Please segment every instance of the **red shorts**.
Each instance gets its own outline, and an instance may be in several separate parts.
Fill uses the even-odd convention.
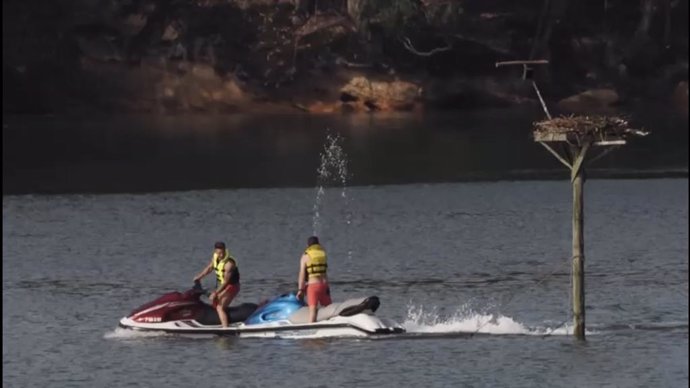
[[[219,291],[218,292],[225,290],[225,292],[223,296],[228,302],[227,301],[228,306],[229,304],[236,296],[239,293],[240,289],[240,284],[229,284]],[[217,303],[221,300],[217,299],[213,302],[213,307],[216,307]]]
[[[319,303],[323,306],[329,306],[332,302],[331,300],[329,287],[327,283],[312,283],[307,285],[307,302],[308,306],[317,306]]]

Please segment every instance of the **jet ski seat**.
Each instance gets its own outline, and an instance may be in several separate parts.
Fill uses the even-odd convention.
[[[353,298],[340,303],[333,303],[324,307],[319,307],[317,314],[317,322],[329,319],[336,316],[350,316],[362,313],[372,315],[378,309],[380,302],[378,296],[373,296],[365,298]],[[293,313],[288,319],[292,324],[298,324],[309,323],[309,307],[302,307]]]

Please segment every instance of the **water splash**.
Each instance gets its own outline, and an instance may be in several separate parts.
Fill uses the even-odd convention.
[[[434,309],[426,312],[422,306],[408,306],[407,316],[402,325],[408,333],[423,334],[432,334],[475,333],[487,334],[533,335],[539,336],[554,335],[569,335],[573,334],[572,325],[566,325],[554,324],[550,328],[548,324],[543,326],[529,327],[511,318],[498,314],[492,314],[475,312],[464,306],[448,317],[443,317]],[[597,332],[587,330],[586,335],[597,334]]]
[[[344,204],[341,214],[346,225],[350,225],[352,221],[352,213],[350,209],[350,198],[348,195],[347,185],[349,176],[348,167],[348,158],[342,146],[343,138],[337,134],[333,135],[328,133],[324,147],[321,153],[320,165],[316,172],[318,172],[315,199],[313,209],[312,230],[314,235],[318,236],[322,231],[322,219],[327,187],[340,186],[340,196]],[[351,257],[352,252],[348,250],[348,258]]]

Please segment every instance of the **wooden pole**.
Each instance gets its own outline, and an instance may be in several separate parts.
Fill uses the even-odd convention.
[[[583,199],[584,171],[582,167],[582,162],[589,147],[588,142],[583,148],[577,147],[573,147],[573,153],[576,157],[573,166],[571,179],[573,190],[573,207],[572,226],[573,230],[572,239],[572,280],[573,312],[574,326],[573,333],[577,339],[585,340],[585,313],[584,254],[584,204]]]

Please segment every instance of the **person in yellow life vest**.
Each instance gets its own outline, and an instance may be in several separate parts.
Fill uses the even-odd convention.
[[[209,297],[217,311],[222,327],[227,327],[229,322],[229,318],[225,309],[240,291],[240,275],[236,260],[231,256],[227,250],[224,242],[216,242],[214,246],[214,251],[210,262],[193,280],[195,283],[210,273],[215,271],[216,277],[216,289],[211,293]]]
[[[300,263],[297,298],[301,299],[306,291],[308,304],[310,313],[310,322],[315,322],[317,317],[318,305],[326,306],[332,303],[329,290],[327,271],[327,258],[325,250],[319,243],[318,237],[312,236],[307,239],[307,248],[301,258]]]

